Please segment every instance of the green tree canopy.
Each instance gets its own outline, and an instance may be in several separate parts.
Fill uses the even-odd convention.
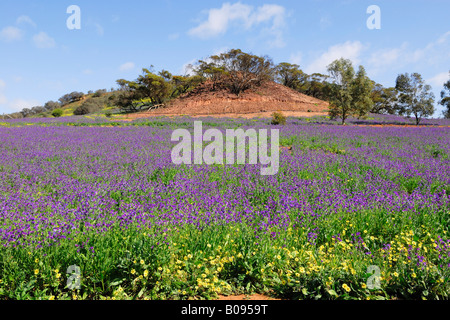
[[[398,110],[398,94],[397,90],[393,87],[385,88],[380,84],[373,82],[373,89],[371,93],[371,98],[373,102],[373,106],[370,112],[378,114],[396,114]]]
[[[435,110],[434,105],[434,95],[431,91],[432,89],[430,85],[427,85],[420,74],[416,73],[411,74],[405,73],[398,76],[396,80],[396,88],[399,93],[399,114],[402,115],[406,113],[409,117],[412,113],[416,120],[416,125],[419,125],[422,118],[433,115]]]
[[[369,112],[372,107],[373,103],[370,97],[372,89],[372,82],[367,76],[364,67],[360,66],[357,73],[355,73],[351,60],[341,58],[330,64],[327,68],[331,78],[333,81],[330,87],[330,117],[335,118],[340,117],[342,120],[342,124],[345,124],[346,119],[351,115],[359,117],[363,117]]]
[[[444,117],[446,118],[450,118],[450,78],[444,85],[444,89],[445,90],[441,91],[441,99],[440,104],[447,108],[444,111]],[[449,77],[450,75],[450,70],[449,72]]]

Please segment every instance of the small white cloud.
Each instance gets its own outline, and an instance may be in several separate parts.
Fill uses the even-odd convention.
[[[22,38],[23,34],[22,30],[21,30],[18,28],[13,26],[9,26],[4,28],[0,31],[0,39],[2,39],[9,42],[10,41],[19,40]]]
[[[438,44],[442,44],[445,43],[450,36],[450,31],[447,32],[438,39],[437,42]]]
[[[446,83],[450,78],[450,73],[448,72],[442,72],[427,80],[425,81],[430,84],[434,87],[436,88],[440,88],[443,87],[444,83]]]
[[[33,37],[33,41],[37,48],[39,48],[43,49],[55,47],[56,44],[54,39],[52,38],[44,32],[40,32]]]
[[[119,67],[119,70],[124,72],[126,71],[130,71],[134,69],[135,68],[135,64],[132,62],[128,62],[123,64]]]
[[[25,15],[21,15],[23,16],[18,17],[16,21],[17,24],[28,24],[32,26],[32,27],[36,27],[37,26],[35,22],[29,17]]]
[[[1,104],[5,104],[7,103],[7,99],[5,95],[3,94],[2,90],[6,87],[6,83],[1,78],[0,80],[0,106]]]
[[[233,4],[227,3],[223,4],[222,8],[218,9],[215,8],[208,11],[208,19],[196,27],[187,32],[192,36],[198,37],[204,39],[211,38],[217,36],[226,32],[229,26],[230,22],[234,21],[239,20],[244,23],[247,21],[252,10],[251,6],[246,5],[239,3]]]
[[[99,24],[97,23],[95,24],[96,32],[99,36],[103,36],[104,34],[104,28]]]
[[[400,58],[404,57],[406,48],[406,42],[401,47],[397,48],[385,49],[379,50],[373,53],[370,57],[368,61],[371,67],[377,70],[386,67],[388,67],[398,62]]]
[[[13,78],[14,82],[18,83],[22,81],[23,79],[23,77],[19,76],[14,76]]]
[[[290,59],[289,58],[290,63],[295,64],[300,66],[302,61],[303,55],[301,52],[299,52],[291,54]]]
[[[322,18],[321,16],[320,23],[320,27],[322,30],[327,28],[331,26],[332,24],[332,22],[329,16],[323,16]]]
[[[306,73],[310,74],[315,73],[327,73],[327,66],[337,59],[343,58],[351,60],[354,66],[360,63],[360,55],[364,48],[362,44],[358,41],[348,41],[342,44],[338,44],[330,47],[327,52],[326,52],[321,55],[310,64],[306,69]]]
[[[36,100],[16,99],[9,104],[9,109],[13,110],[13,112],[16,112],[20,111],[25,108],[31,108],[40,105],[40,103]]]
[[[207,11],[208,15],[207,20],[201,23],[196,27],[189,30],[187,34],[202,39],[210,39],[225,34],[233,23],[238,28],[247,30],[255,26],[269,22],[270,26],[263,29],[261,33],[266,35],[270,35],[273,39],[268,43],[272,46],[280,47],[284,46],[284,42],[282,38],[283,34],[282,30],[285,25],[285,21],[286,11],[284,7],[278,5],[266,4],[257,8],[237,2],[236,4],[224,3],[220,9],[215,8]]]
[[[169,40],[175,40],[179,38],[180,34],[178,33],[172,33],[174,34],[170,34],[168,37]]]
[[[93,73],[93,71],[89,69],[85,69],[84,71],[83,69],[83,74],[88,75],[94,74]]]

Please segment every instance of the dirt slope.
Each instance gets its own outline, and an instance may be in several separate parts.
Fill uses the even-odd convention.
[[[259,87],[245,91],[239,97],[225,89],[213,90],[213,86],[211,82],[206,82],[194,90],[173,101],[165,108],[130,115],[126,118],[137,118],[153,116],[179,116],[183,115],[194,116],[229,116],[233,117],[240,116],[270,116],[272,112],[282,111],[288,114],[306,114],[311,115],[322,114],[328,110],[328,103],[323,101],[300,93],[282,85],[272,82],[265,82]]]

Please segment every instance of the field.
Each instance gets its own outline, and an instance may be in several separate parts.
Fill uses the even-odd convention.
[[[288,148],[281,148],[279,174],[272,176],[261,176],[259,165],[208,165],[176,166],[171,163],[171,132],[178,128],[193,129],[193,118],[156,118],[114,123],[107,119],[67,118],[62,120],[3,121],[0,127],[0,299],[214,299],[221,295],[257,293],[285,299],[448,299],[450,291],[450,126],[416,126],[337,126],[326,120],[321,121],[290,118],[285,126],[269,126],[269,121],[262,119],[224,119],[202,118],[204,128],[280,128],[281,145]],[[69,266],[80,267],[80,288],[67,286]],[[386,124],[390,121],[376,119],[365,123]],[[380,280],[379,286],[370,287],[374,277]]]

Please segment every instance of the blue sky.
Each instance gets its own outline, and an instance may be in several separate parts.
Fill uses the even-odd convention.
[[[116,79],[136,79],[142,68],[154,65],[156,70],[166,69],[175,74],[182,74],[186,65],[215,54],[234,48],[260,55],[268,55],[277,63],[283,62],[298,63],[304,71],[326,73],[326,66],[339,57],[351,59],[355,66],[363,65],[371,78],[385,86],[394,86],[397,74],[419,72],[432,87],[438,101],[445,81],[449,80],[450,60],[450,0],[389,0],[385,1],[365,0],[297,0],[283,1],[269,0],[257,1],[249,0],[233,1],[131,0],[127,1],[103,0],[21,0],[0,2],[0,113],[9,113],[55,100],[66,93],[116,87]],[[81,30],[68,30],[66,22],[70,16],[66,9],[71,5],[77,5],[81,11]],[[367,26],[369,5],[378,5],[381,11],[381,29],[370,30]],[[442,107],[437,105],[436,117],[441,115]]]

